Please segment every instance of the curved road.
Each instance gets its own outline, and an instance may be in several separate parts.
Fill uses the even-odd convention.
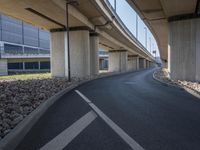
[[[89,100],[132,139],[144,149],[149,150],[200,150],[200,100],[183,90],[174,87],[170,87],[156,81],[152,77],[152,73],[156,70],[154,69],[147,70],[129,73],[95,80],[85,84],[66,94],[48,110],[45,114],[31,130],[17,148],[17,150],[36,150],[46,146],[50,150],[53,144],[58,147],[64,143],[64,150],[130,150],[132,149],[125,139],[122,138],[108,123],[97,113],[90,106],[90,102],[87,103],[84,99]],[[83,96],[82,98],[75,90],[79,91]],[[57,137],[61,139],[53,141],[51,141]],[[77,128],[75,127],[75,123],[77,123]],[[78,132],[78,131],[82,127],[84,128]],[[83,120],[86,120],[84,125]],[[77,132],[77,135],[73,134]]]

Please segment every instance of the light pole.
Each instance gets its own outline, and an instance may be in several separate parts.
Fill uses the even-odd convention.
[[[147,29],[148,28],[144,27],[145,33],[145,46],[147,50]]]
[[[150,54],[151,52],[151,47],[152,49],[151,44],[151,37],[149,37],[149,42],[150,46],[149,44],[150,48]]]
[[[116,0],[114,0],[114,7],[116,13],[116,6],[117,8]]]
[[[156,49],[155,51],[154,49],[153,54],[155,54],[155,61],[156,59]]]
[[[138,15],[136,13],[136,38],[138,41]]]
[[[71,82],[71,73],[70,58],[70,48],[69,37],[70,39],[69,34],[69,29],[70,31],[69,26],[69,13],[68,6],[69,4],[74,5],[78,5],[78,1],[76,0],[66,0],[66,25],[67,37],[67,41],[68,55],[68,81]]]

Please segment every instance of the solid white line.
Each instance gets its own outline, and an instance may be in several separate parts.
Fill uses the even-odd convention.
[[[58,135],[53,139],[41,148],[39,149],[42,150],[61,150],[67,146],[76,136],[80,133],[93,121],[94,121],[97,116],[95,112],[93,111],[91,111],[89,112],[77,121],[74,123],[68,128]]]
[[[122,129],[116,124],[107,116],[96,106],[92,103],[89,99],[80,92],[77,90],[76,89],[77,94],[78,94],[87,102],[89,100],[89,103],[88,103],[93,110],[109,125],[124,141],[134,150],[144,150],[144,148],[142,147],[133,139]]]
[[[85,96],[80,92],[77,90],[74,91],[79,94],[87,103],[91,103],[91,101]]]

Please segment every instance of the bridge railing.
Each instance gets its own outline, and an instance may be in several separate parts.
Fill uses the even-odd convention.
[[[110,3],[109,0],[105,0],[107,6],[115,17],[119,23],[122,27],[123,29],[129,36],[137,45],[151,56],[152,56],[153,59],[153,55],[149,52],[145,46],[143,46],[143,45],[133,34],[127,27],[121,19],[113,7]]]

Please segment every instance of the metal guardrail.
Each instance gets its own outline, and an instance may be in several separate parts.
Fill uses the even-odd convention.
[[[115,17],[118,21],[125,31],[133,41],[137,44],[138,44],[138,46],[150,55],[151,55],[153,59],[154,57],[153,56],[142,44],[131,32],[126,26],[118,15],[116,11],[115,11],[113,7],[110,3],[109,0],[107,0],[105,1],[107,6],[114,15]]]

